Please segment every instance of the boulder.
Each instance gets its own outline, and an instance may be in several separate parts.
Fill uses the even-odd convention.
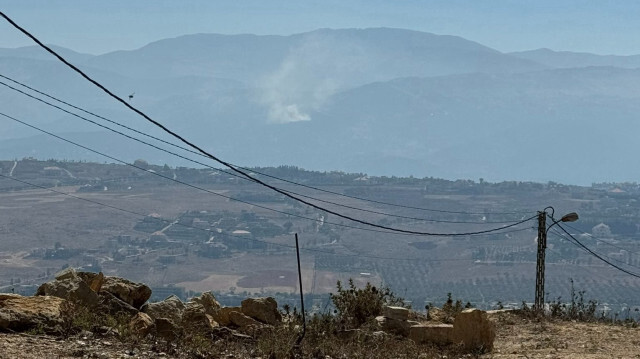
[[[433,321],[441,323],[451,323],[451,322],[453,318],[450,318],[447,313],[440,308],[433,306],[432,306],[428,308],[427,317],[427,319]]]
[[[118,277],[105,277],[103,285],[101,286],[101,290],[109,292],[130,305],[139,310],[143,304],[151,297],[151,289],[146,285],[142,283],[137,283]]]
[[[89,285],[91,285],[91,284],[96,277],[101,273],[77,271],[79,272],[76,272],[76,275]]]
[[[397,320],[408,320],[409,316],[409,309],[403,307],[391,306],[384,306],[382,315],[387,318],[389,318]]]
[[[190,301],[201,305],[204,307],[205,313],[212,316],[221,309],[221,306],[214,296],[212,292],[205,292],[199,296],[191,298]]]
[[[71,267],[69,267],[55,274],[55,279],[57,280],[72,279],[79,278],[75,269]]]
[[[255,328],[264,326],[264,324],[242,313],[235,311],[229,312],[229,318],[232,324],[240,328],[255,327]]]
[[[44,283],[37,289],[36,296],[54,296],[60,298],[65,299],[89,308],[93,308],[97,307],[99,300],[98,295],[81,279],[77,276],[68,274],[64,274],[63,279],[58,279]]]
[[[250,298],[246,299],[241,302],[241,310],[243,314],[267,324],[274,325],[282,321],[281,315],[277,308],[277,303],[274,298],[270,297],[264,298]]]
[[[411,325],[409,332],[409,338],[418,344],[428,343],[441,344],[449,344],[453,342],[453,335],[454,327],[450,324],[420,324],[416,325]]]
[[[191,302],[185,309],[182,316],[181,321],[181,327],[189,333],[209,333],[214,326],[215,321],[213,321],[212,317],[206,314],[203,306],[199,304]]]
[[[99,293],[101,289],[104,282],[105,277],[102,272],[99,273],[93,278],[89,284],[90,287],[94,292]]]
[[[462,343],[467,350],[491,351],[493,347],[493,343],[495,338],[495,328],[493,323],[487,318],[487,314],[483,311],[472,308],[464,310],[456,316],[453,328],[453,339],[454,343]]]
[[[213,314],[212,315],[213,319],[222,326],[227,326],[231,324],[231,321],[229,315],[232,312],[241,312],[241,308],[239,307],[222,307],[221,309]]]
[[[50,330],[62,324],[61,309],[65,300],[61,298],[53,296],[43,296],[25,297],[17,295],[10,295],[2,294],[0,297],[0,330],[5,330],[22,331],[38,327]]]
[[[411,324],[404,320],[400,320],[389,318],[383,316],[379,316],[375,318],[377,322],[379,327],[385,332],[400,335],[405,337],[409,335],[409,331]]]
[[[148,315],[139,311],[129,322],[129,327],[131,331],[135,336],[139,338],[143,338],[147,336],[154,327],[154,322],[152,318]]]
[[[175,295],[172,295],[160,302],[150,303],[145,304],[141,309],[141,311],[147,314],[154,319],[162,318],[166,318],[171,320],[175,323],[180,323],[182,319],[183,313],[186,307],[184,303]]]
[[[103,292],[98,293],[99,301],[100,305],[103,311],[107,312],[112,315],[117,315],[123,313],[134,315],[138,313],[138,310],[109,292]]]

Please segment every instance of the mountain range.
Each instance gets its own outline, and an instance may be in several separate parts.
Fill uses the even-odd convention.
[[[503,53],[464,38],[399,29],[379,28],[371,29],[324,29],[288,36],[198,34],[157,41],[135,50],[89,55],[54,46],[61,55],[145,113],[222,158],[244,166],[293,165],[316,170],[337,170],[392,176],[429,176],[459,179],[556,181],[577,184],[607,181],[634,181],[640,174],[635,155],[640,149],[635,138],[640,129],[636,116],[640,106],[640,56],[607,56],[542,49],[515,53]],[[21,82],[100,115],[162,138],[170,139],[37,47],[0,49],[0,74]],[[185,161],[136,143],[0,86],[2,112],[128,161],[143,158],[151,162],[186,165]],[[111,161],[0,117],[0,152],[3,158],[23,157],[56,158]],[[20,89],[4,77],[0,81]]]

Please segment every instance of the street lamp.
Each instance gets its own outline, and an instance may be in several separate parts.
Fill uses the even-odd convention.
[[[549,206],[542,211],[538,213],[538,240],[537,257],[536,280],[536,288],[534,308],[536,312],[542,311],[544,304],[544,293],[545,271],[545,259],[547,236],[548,231],[555,225],[561,222],[572,222],[576,221],[580,218],[577,213],[573,212],[564,215],[558,220],[553,219],[555,211],[553,207]],[[548,228],[546,225],[547,209],[551,210],[550,218],[554,221]]]

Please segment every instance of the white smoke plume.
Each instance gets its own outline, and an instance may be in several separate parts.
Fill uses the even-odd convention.
[[[319,32],[303,35],[301,44],[291,49],[288,55],[277,70],[266,76],[261,83],[262,92],[260,101],[268,107],[268,122],[279,124],[312,120],[309,112],[320,110],[330,97],[350,82],[350,78],[362,71],[363,63],[366,63],[361,47],[353,43],[349,44],[343,40],[339,41],[329,32]]]

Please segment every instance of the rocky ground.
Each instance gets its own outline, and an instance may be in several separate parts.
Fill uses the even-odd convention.
[[[556,359],[636,358],[640,358],[640,328],[617,324],[595,323],[589,323],[548,319],[540,320],[532,320],[510,313],[499,313],[492,318],[496,323],[496,329],[497,333],[493,351],[482,356],[482,358],[522,358],[531,359],[535,358]]]
[[[585,358],[590,359],[603,358],[640,358],[640,329],[601,323],[586,323],[545,319],[541,320],[530,319],[511,313],[497,313],[489,316],[496,324],[496,335],[493,351],[479,356],[481,358],[522,358],[526,359],[541,358]],[[65,339],[50,336],[4,333],[0,335],[0,358],[193,358],[198,356],[167,347],[161,343],[155,344],[151,341],[143,343],[122,343],[119,339],[106,336],[94,337],[88,333],[81,334]],[[247,349],[228,347],[226,351],[222,349],[212,357],[219,358],[240,358],[259,357],[258,353]],[[450,353],[436,353],[429,351],[423,358],[451,358]],[[460,354],[459,357],[477,357],[472,354]]]
[[[391,303],[392,295],[368,285],[364,288],[340,289],[332,298],[337,310],[337,315],[317,315],[309,319],[301,346],[294,346],[301,333],[302,317],[286,308],[281,312],[274,298],[247,298],[237,307],[222,307],[211,292],[204,292],[185,303],[173,295],[160,302],[147,302],[152,292],[148,286],[121,278],[69,269],[56,274],[56,279],[41,285],[34,296],[26,297],[14,294],[0,294],[0,358],[274,358],[424,358],[640,358],[640,329],[635,321],[611,323],[575,321],[535,316],[529,311],[498,311],[486,312],[471,308],[462,308],[461,302],[448,301],[442,308],[430,307],[427,315]],[[559,318],[572,318],[565,312],[560,312]],[[581,318],[597,319],[592,314]]]

